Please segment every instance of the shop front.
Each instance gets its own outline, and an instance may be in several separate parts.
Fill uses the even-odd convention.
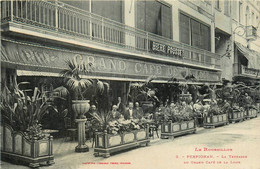
[[[3,80],[3,77],[9,77],[10,75],[17,76],[18,83],[24,81],[30,82],[31,87],[37,87],[42,91],[50,91],[62,85],[62,81],[60,77],[60,72],[65,69],[68,69],[66,62],[71,61],[82,73],[83,71],[82,77],[86,78],[103,80],[109,82],[111,89],[112,103],[117,105],[118,97],[121,97],[123,102],[127,105],[127,93],[129,89],[129,82],[143,82],[150,76],[155,76],[153,83],[157,83],[158,88],[173,78],[177,79],[178,83],[186,83],[185,77],[191,75],[197,80],[192,84],[203,84],[207,83],[212,84],[220,84],[220,72],[218,71],[202,69],[180,65],[175,65],[160,61],[153,60],[135,59],[124,56],[113,54],[106,54],[99,52],[92,52],[80,49],[69,49],[65,47],[44,46],[39,44],[25,43],[8,39],[4,39],[2,41],[2,81],[9,81],[7,80]],[[73,115],[70,116],[74,118]]]

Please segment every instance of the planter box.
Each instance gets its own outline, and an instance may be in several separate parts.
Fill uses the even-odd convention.
[[[204,128],[214,128],[218,126],[225,125],[229,124],[228,119],[228,115],[226,114],[221,114],[223,115],[219,115],[209,116],[205,117],[204,122]]]
[[[170,138],[172,139],[176,136],[184,135],[186,134],[195,133],[196,131],[196,127],[195,120],[190,120],[192,121],[186,121],[178,123],[166,122],[162,123],[161,130],[161,137],[162,139],[166,138]]]
[[[54,160],[52,142],[53,141],[52,136],[50,136],[41,140],[28,140],[22,132],[18,132],[14,131],[13,130],[9,125],[5,124],[1,124],[1,135],[2,133],[1,142],[1,155],[3,160],[5,160],[29,164],[30,167],[35,168],[40,167],[39,163],[42,162],[47,162],[48,165],[54,164]]]
[[[244,118],[244,112],[236,110],[234,110],[231,114],[230,112],[228,116],[229,122],[230,122],[234,123],[240,121],[238,122],[242,122]]]
[[[97,156],[109,157],[111,153],[119,152],[123,150],[135,147],[138,147],[145,144],[147,147],[150,141],[149,134],[149,127],[146,127],[148,128],[138,130],[134,130],[130,132],[125,132],[122,134],[118,134],[114,135],[101,132],[96,133],[95,138],[95,142],[94,155]]]
[[[257,110],[253,109],[250,109],[245,112],[246,113],[245,118],[248,119],[257,117],[258,114],[256,113],[258,113]]]

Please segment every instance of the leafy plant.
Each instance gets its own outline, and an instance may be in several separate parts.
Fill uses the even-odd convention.
[[[130,100],[135,101],[154,101],[159,102],[159,100],[155,94],[156,93],[156,89],[153,89],[152,85],[152,81],[157,77],[154,76],[149,76],[146,80],[145,82],[138,82],[130,83],[129,88],[128,97],[130,97]]]
[[[34,94],[32,97],[28,96],[26,91],[25,90],[21,90],[18,88],[19,84],[17,85],[14,84],[12,89],[9,89],[6,85],[4,88],[1,95],[1,101],[0,106],[4,122],[8,123],[15,129],[13,130],[18,130],[24,132],[32,131],[31,130],[32,128],[40,122],[43,116],[47,113],[49,109],[53,109],[56,113],[57,112],[56,108],[55,108],[48,102],[44,99],[42,93],[36,87],[34,90]],[[37,132],[29,132],[29,135],[33,133],[32,137],[36,136],[37,137],[38,137]],[[40,131],[38,130],[33,130],[36,131]]]
[[[80,73],[89,73],[92,66],[92,64],[87,64],[88,68],[84,68],[84,70],[80,70],[78,66],[72,61],[71,60],[67,60],[66,63],[68,67],[68,69],[65,69],[59,73],[64,78],[64,82],[66,86],[70,90],[74,93],[74,96],[75,100],[81,99],[79,100],[84,100],[84,93],[88,87],[92,86],[93,82],[91,79],[86,79],[81,77]]]

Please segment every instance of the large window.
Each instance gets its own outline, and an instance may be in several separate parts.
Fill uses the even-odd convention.
[[[180,41],[189,45],[191,45],[202,49],[209,50],[210,52],[211,48],[211,40],[210,42],[211,36],[210,31],[210,27],[188,16],[184,14],[180,13],[180,28],[179,26],[180,32]]]
[[[168,5],[162,2],[155,0],[150,0],[148,1],[137,1],[137,5],[136,22],[137,28],[153,33],[159,35],[172,39],[172,17],[171,6]]]
[[[119,22],[123,23],[123,1],[121,0],[109,0],[111,1],[103,0],[91,0],[91,7],[92,7],[91,11],[96,14],[116,21]],[[65,3],[73,6],[84,10],[89,11],[90,4],[90,0],[59,0]]]

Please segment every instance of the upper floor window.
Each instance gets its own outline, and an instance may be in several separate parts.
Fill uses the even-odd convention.
[[[91,12],[106,18],[108,18],[115,21],[123,23],[123,1],[121,0],[108,0],[110,1],[104,0],[59,0],[61,1],[72,6],[82,9],[82,10],[91,11]],[[90,7],[91,6],[91,9],[89,9]],[[91,2],[91,5],[90,4]]]
[[[251,15],[252,15],[251,19],[252,17],[251,21],[253,26],[255,23],[255,15],[253,11]]]
[[[205,0],[206,3],[210,5],[211,5],[211,0]]]
[[[215,7],[218,9],[220,9],[220,1],[219,0],[215,0]]]
[[[243,22],[242,21],[243,11],[243,6],[242,2],[239,2],[239,23]]]
[[[224,3],[224,14],[230,16],[230,4],[229,0],[225,0]]]
[[[210,39],[211,35],[210,31],[210,27],[188,16],[182,13],[180,13],[180,19],[179,23],[180,23],[179,27],[180,37],[180,42],[182,42],[192,46],[211,51],[211,43]]]
[[[247,27],[250,23],[249,24],[250,20],[250,13],[248,5],[246,8],[245,20],[246,18],[246,25]]]
[[[172,13],[171,6],[163,2],[155,0],[151,0],[147,1],[136,1],[137,4],[136,21],[137,28],[156,34],[165,37],[172,39]]]

